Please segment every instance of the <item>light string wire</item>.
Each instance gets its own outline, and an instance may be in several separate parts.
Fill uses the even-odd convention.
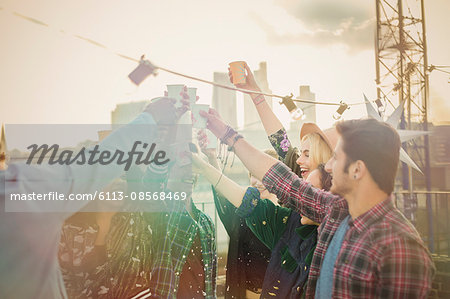
[[[226,85],[202,79],[181,73],[159,66],[155,65],[151,63],[154,68],[179,76],[183,77],[222,88],[237,91],[244,93],[251,94],[260,94],[269,97],[283,99],[287,98],[295,102],[306,103],[316,105],[320,105],[341,106],[341,103],[318,101],[307,100],[299,98],[293,98],[292,92],[289,96],[282,96],[274,94],[267,93],[260,91],[256,91],[239,88]],[[65,30],[57,29],[60,33],[71,36],[91,44],[95,46],[111,52],[115,55],[121,58],[135,62],[142,63],[142,59],[137,59],[112,50],[103,44],[92,39],[75,34],[68,34]],[[44,22],[35,18],[24,15],[15,11],[10,11],[13,16],[23,19],[37,25],[43,26],[51,29],[51,26]],[[349,106],[360,105],[374,102],[376,101],[364,101],[362,102],[352,103],[346,104]],[[9,11],[3,7],[0,7],[0,11],[1,10]]]

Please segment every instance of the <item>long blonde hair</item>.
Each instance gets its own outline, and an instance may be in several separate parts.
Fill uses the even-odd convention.
[[[316,169],[320,164],[324,164],[331,158],[332,154],[332,150],[321,136],[317,133],[311,133],[304,136],[301,141],[304,142],[309,139],[310,143],[309,157],[311,166],[311,170]]]

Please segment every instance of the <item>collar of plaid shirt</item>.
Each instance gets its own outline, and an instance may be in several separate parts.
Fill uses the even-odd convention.
[[[395,298],[401,297],[410,298],[420,298],[425,297],[431,285],[431,279],[434,268],[430,255],[416,230],[394,205],[390,197],[349,223],[349,228],[346,234],[334,268],[333,298],[376,298],[380,297]],[[280,162],[272,167],[263,178],[263,182],[269,192],[274,193],[283,204],[312,219],[321,221],[317,244],[310,270],[306,298],[313,298],[321,266],[327,249],[337,229],[342,221],[349,213],[346,200],[338,196],[314,188],[309,184],[301,180]]]
[[[198,210],[192,202],[192,210],[195,218],[192,218],[185,208],[182,212],[162,213],[159,215],[158,219],[154,219],[155,227],[158,231],[153,230],[153,241],[155,246],[154,257],[155,258],[151,276],[151,282],[149,290],[152,295],[158,298],[176,298],[177,291],[182,269],[188,256],[196,234],[199,233],[202,250],[202,257],[204,266],[205,278],[205,298],[216,298],[216,292],[217,260],[214,225],[210,217],[199,210]],[[148,295],[148,292],[140,292],[143,296]]]

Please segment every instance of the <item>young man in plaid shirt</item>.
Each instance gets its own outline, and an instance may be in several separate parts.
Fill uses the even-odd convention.
[[[340,138],[333,155],[326,167],[333,177],[331,193],[316,189],[298,177],[279,161],[257,150],[232,129],[223,122],[217,112],[212,109],[207,113],[201,114],[208,119],[208,128],[225,143],[232,147],[235,152],[252,174],[263,182],[269,192],[274,193],[283,204],[320,223],[318,241],[311,265],[306,296],[308,298],[426,298],[431,285],[434,268],[430,255],[416,230],[394,205],[391,198],[399,159],[400,140],[396,131],[386,124],[372,119],[347,121],[338,124],[337,128]],[[241,204],[251,208],[252,202]]]

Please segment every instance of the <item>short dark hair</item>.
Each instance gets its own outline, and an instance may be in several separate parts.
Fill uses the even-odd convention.
[[[380,189],[390,195],[394,188],[394,183],[399,161],[399,152],[401,144],[400,138],[398,134],[389,124],[372,119],[363,119],[361,120],[351,120],[338,123],[336,127],[337,131],[341,136],[343,144],[343,150],[347,158],[345,170],[347,172],[350,164],[358,160],[363,161],[372,177]]]

